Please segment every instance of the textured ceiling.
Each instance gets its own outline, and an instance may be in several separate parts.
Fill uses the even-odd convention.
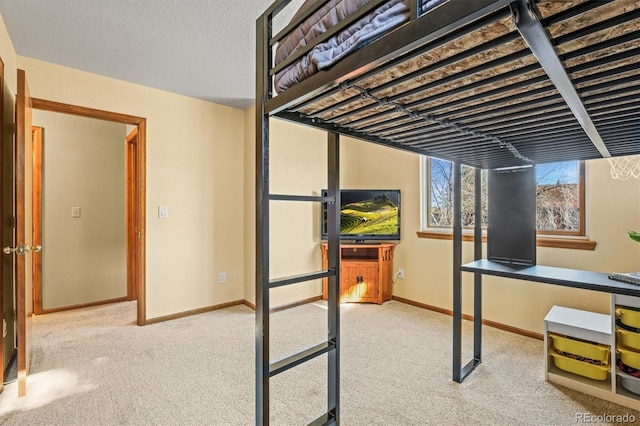
[[[235,107],[244,108],[254,103],[255,94],[255,20],[271,4],[273,0],[0,0],[0,10],[17,54],[118,79]],[[292,14],[301,2],[295,0],[277,23],[276,28]]]

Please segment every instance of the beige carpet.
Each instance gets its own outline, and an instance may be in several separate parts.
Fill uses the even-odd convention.
[[[0,397],[0,425],[254,425],[254,313],[244,305],[143,327],[134,326],[135,301],[34,317],[32,371],[28,379],[28,396],[17,399],[16,383],[8,384]],[[631,414],[640,420],[640,412],[544,382],[542,342],[491,328],[484,327],[484,362],[460,385],[451,380],[451,317],[396,302],[381,305],[347,304],[342,307],[341,392],[341,424],[345,425],[575,425],[577,413],[620,415]],[[272,420],[273,425],[305,425],[326,410],[326,357],[322,357],[273,378],[271,392]],[[272,357],[282,357],[323,340],[326,328],[326,304],[318,302],[272,314]]]

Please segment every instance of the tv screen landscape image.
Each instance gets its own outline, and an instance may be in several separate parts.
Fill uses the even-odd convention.
[[[400,240],[400,190],[341,190],[340,227],[340,238],[358,240]],[[322,239],[327,239],[326,205],[323,209]],[[327,194],[325,189],[322,194]]]

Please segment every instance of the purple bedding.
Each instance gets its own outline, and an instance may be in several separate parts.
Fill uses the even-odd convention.
[[[413,0],[389,0],[351,25],[340,33],[315,47],[302,58],[275,75],[274,85],[277,92],[281,92],[319,71],[329,67],[353,51],[372,41],[398,25],[409,20],[409,9],[408,2]],[[276,49],[275,65],[284,60],[292,53],[305,46],[328,29],[340,22],[353,13],[359,8],[367,4],[371,0],[331,0],[306,20],[279,43]],[[306,0],[297,13],[300,14],[312,4],[315,0]]]

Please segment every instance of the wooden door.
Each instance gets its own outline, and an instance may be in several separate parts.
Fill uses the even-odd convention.
[[[369,263],[362,262],[358,269],[358,274],[361,278],[360,291],[360,300],[364,302],[370,302],[379,303],[379,266],[378,262],[367,262]]]
[[[358,266],[357,262],[347,262],[343,261],[341,264],[341,273],[340,296],[340,302],[351,301],[359,301],[358,276]]]
[[[17,251],[13,253],[16,264],[16,277],[17,333],[18,396],[26,395],[26,379],[28,372],[31,348],[30,334],[31,318],[33,311],[32,282],[32,274],[27,275],[26,271],[32,271],[32,257],[30,253],[30,248],[32,244],[32,179],[31,175],[32,167],[32,161],[25,161],[32,158],[32,104],[24,70],[18,70],[18,83],[16,101],[16,141],[15,194],[16,202],[16,245]]]

